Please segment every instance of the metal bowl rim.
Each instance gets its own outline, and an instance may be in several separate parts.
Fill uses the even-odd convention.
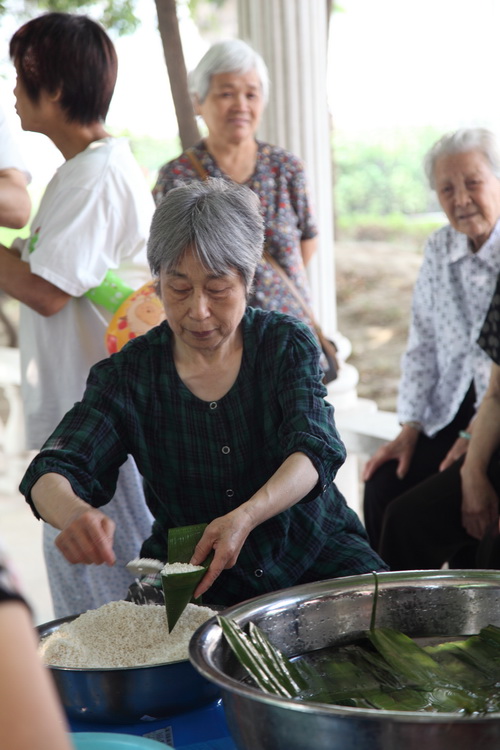
[[[224,691],[276,707],[288,710],[292,705],[294,710],[309,714],[319,712],[332,716],[338,716],[404,723],[436,723],[463,722],[468,724],[500,720],[500,712],[468,716],[450,712],[389,711],[378,709],[366,709],[313,702],[304,702],[268,694],[229,676],[200,657],[202,650],[199,644],[211,630],[218,630],[220,641],[221,628],[214,617],[199,627],[192,637],[189,646],[189,658],[194,667],[207,679],[217,684]],[[370,573],[322,581],[314,584],[304,584],[250,599],[227,609],[223,614],[239,623],[251,612],[269,611],[280,596],[284,599],[295,598],[298,603],[320,598],[327,594],[343,593],[355,587],[359,590],[374,586],[374,575]],[[455,583],[467,581],[485,586],[496,584],[496,588],[500,588],[500,571],[484,570],[416,570],[377,573],[380,588],[391,588],[397,584],[413,582],[429,588],[445,582],[450,586]],[[339,591],[332,591],[332,582]]]

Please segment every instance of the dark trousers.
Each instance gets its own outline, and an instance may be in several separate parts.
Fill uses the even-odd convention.
[[[474,414],[475,391],[472,383],[454,420],[432,438],[420,433],[409,469],[404,478],[400,479],[396,475],[397,461],[389,461],[382,465],[365,485],[364,494],[364,520],[371,546],[380,553],[380,540],[385,513],[389,505],[401,495],[439,471],[439,466],[456,440],[459,432],[467,427]]]
[[[461,490],[460,469],[464,459],[460,459],[446,470],[436,474],[392,502],[385,513],[380,546],[380,554],[393,570],[440,569],[445,562],[449,562],[451,567],[500,569],[500,538],[498,534],[498,525],[494,526],[480,543],[468,535],[461,523]],[[489,465],[488,475],[500,498],[500,454],[496,453]]]

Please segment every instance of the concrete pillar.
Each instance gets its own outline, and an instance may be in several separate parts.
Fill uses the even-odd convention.
[[[245,40],[262,55],[269,69],[271,83],[270,96],[259,133],[259,138],[287,149],[302,158],[305,163],[319,227],[319,251],[308,269],[315,312],[325,332],[333,337],[337,330],[333,230],[331,155],[326,83],[327,65],[327,24],[325,0],[238,0],[238,17],[239,37]]]
[[[271,84],[270,97],[259,132],[259,138],[287,149],[302,158],[305,163],[319,227],[319,250],[308,269],[314,307],[317,318],[326,334],[333,337],[340,349],[341,359],[345,360],[350,354],[350,342],[337,331],[334,250],[331,144],[326,78],[327,74],[327,46],[328,24],[325,0],[238,0],[238,35],[260,53],[268,66]],[[339,417],[341,412],[349,414],[370,413],[377,408],[375,404],[357,397],[358,372],[354,367],[344,362],[338,379],[328,386],[328,399],[335,405]],[[337,483],[351,505],[359,510],[357,453],[353,453],[339,473]]]

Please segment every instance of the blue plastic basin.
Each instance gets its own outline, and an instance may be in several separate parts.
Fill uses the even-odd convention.
[[[102,732],[78,732],[71,735],[75,750],[174,750],[171,746],[143,737],[125,734],[121,734]]]

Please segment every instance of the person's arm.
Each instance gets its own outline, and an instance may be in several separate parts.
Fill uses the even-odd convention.
[[[426,408],[439,377],[439,358],[438,349],[443,321],[434,319],[437,300],[443,293],[443,271],[439,261],[443,240],[431,237],[427,244],[423,261],[413,290],[408,340],[401,362],[401,377],[398,392],[397,412],[401,424],[416,422],[422,424]]]
[[[258,394],[269,389],[269,409],[281,415],[267,427],[276,445],[274,468],[256,492],[237,508],[209,524],[195,552],[194,561],[200,564],[214,548],[215,555],[207,573],[199,584],[197,594],[206,591],[220,573],[235,564],[242,547],[252,531],[268,520],[288,510],[297,503],[320,502],[322,494],[328,490],[338,469],[345,459],[345,450],[335,426],[332,407],[325,400],[326,389],[322,383],[322,374],[319,364],[319,350],[313,334],[305,324],[297,322],[294,326],[279,323],[273,331],[269,331],[259,350],[265,381],[253,383]]]
[[[13,600],[0,603],[0,747],[12,750],[71,750],[73,746],[70,740],[65,717],[48,670],[42,663],[37,651],[37,640],[28,609],[21,601]]]
[[[303,163],[292,154],[288,154],[285,160],[287,179],[287,188],[291,209],[295,215],[298,229],[301,235],[300,244],[300,250],[304,266],[307,266],[318,248],[318,232],[313,208],[311,203],[308,183]],[[288,217],[292,221],[293,214]]]
[[[443,460],[439,467],[439,471],[444,471],[456,461],[460,459],[467,451],[469,446],[470,437],[466,437],[472,435],[473,431],[473,425],[475,420],[473,419],[464,431],[465,436],[459,435]]]
[[[478,410],[474,423],[474,429],[461,471],[462,489],[462,524],[470,535],[480,540],[492,524],[498,523],[498,498],[487,474],[489,464],[494,452],[500,445],[500,366],[494,363],[492,367],[489,386],[486,394]]]
[[[68,302],[70,295],[31,271],[28,263],[21,260],[18,253],[0,244],[0,288],[8,294],[31,308],[43,316],[51,316],[60,311]]]
[[[250,532],[263,522],[293,506],[311,492],[317,484],[319,476],[312,462],[305,454],[295,453],[290,455],[264,485],[247,501],[229,513],[212,521],[207,527],[200,541],[197,545],[191,563],[197,565],[201,564],[213,549],[216,553],[207,573],[193,594],[197,597],[207,591],[223,570],[233,567]]]
[[[317,252],[318,242],[317,237],[313,237],[315,238],[301,240],[301,253],[304,265],[307,266],[313,256]]]
[[[0,226],[19,229],[25,226],[29,219],[31,210],[31,200],[27,188],[27,180],[25,175],[17,169],[13,168],[0,170]]]
[[[29,465],[20,483],[20,490],[37,516],[62,532],[57,538],[57,545],[69,561],[112,565],[115,559],[113,549],[114,523],[97,508],[108,503],[115,494],[120,466],[126,461],[128,452],[125,442],[127,420],[124,416],[126,399],[123,392],[128,389],[130,370],[123,371],[117,368],[112,357],[101,361],[91,368],[83,396],[64,417]],[[133,413],[129,411],[129,417],[133,420]]]
[[[365,465],[363,472],[362,478],[365,482],[369,480],[381,465],[391,460],[396,460],[398,464],[396,471],[398,478],[402,479],[406,474],[410,466],[413,455],[420,431],[416,425],[404,424],[398,436],[390,442],[380,447],[369,461]]]
[[[115,559],[113,544],[115,525],[111,519],[99,510],[89,505],[75,494],[68,479],[59,474],[51,472],[42,475],[31,488],[31,499],[38,513],[45,522],[62,531],[56,539],[55,544],[70,563],[103,564],[114,565]]]

